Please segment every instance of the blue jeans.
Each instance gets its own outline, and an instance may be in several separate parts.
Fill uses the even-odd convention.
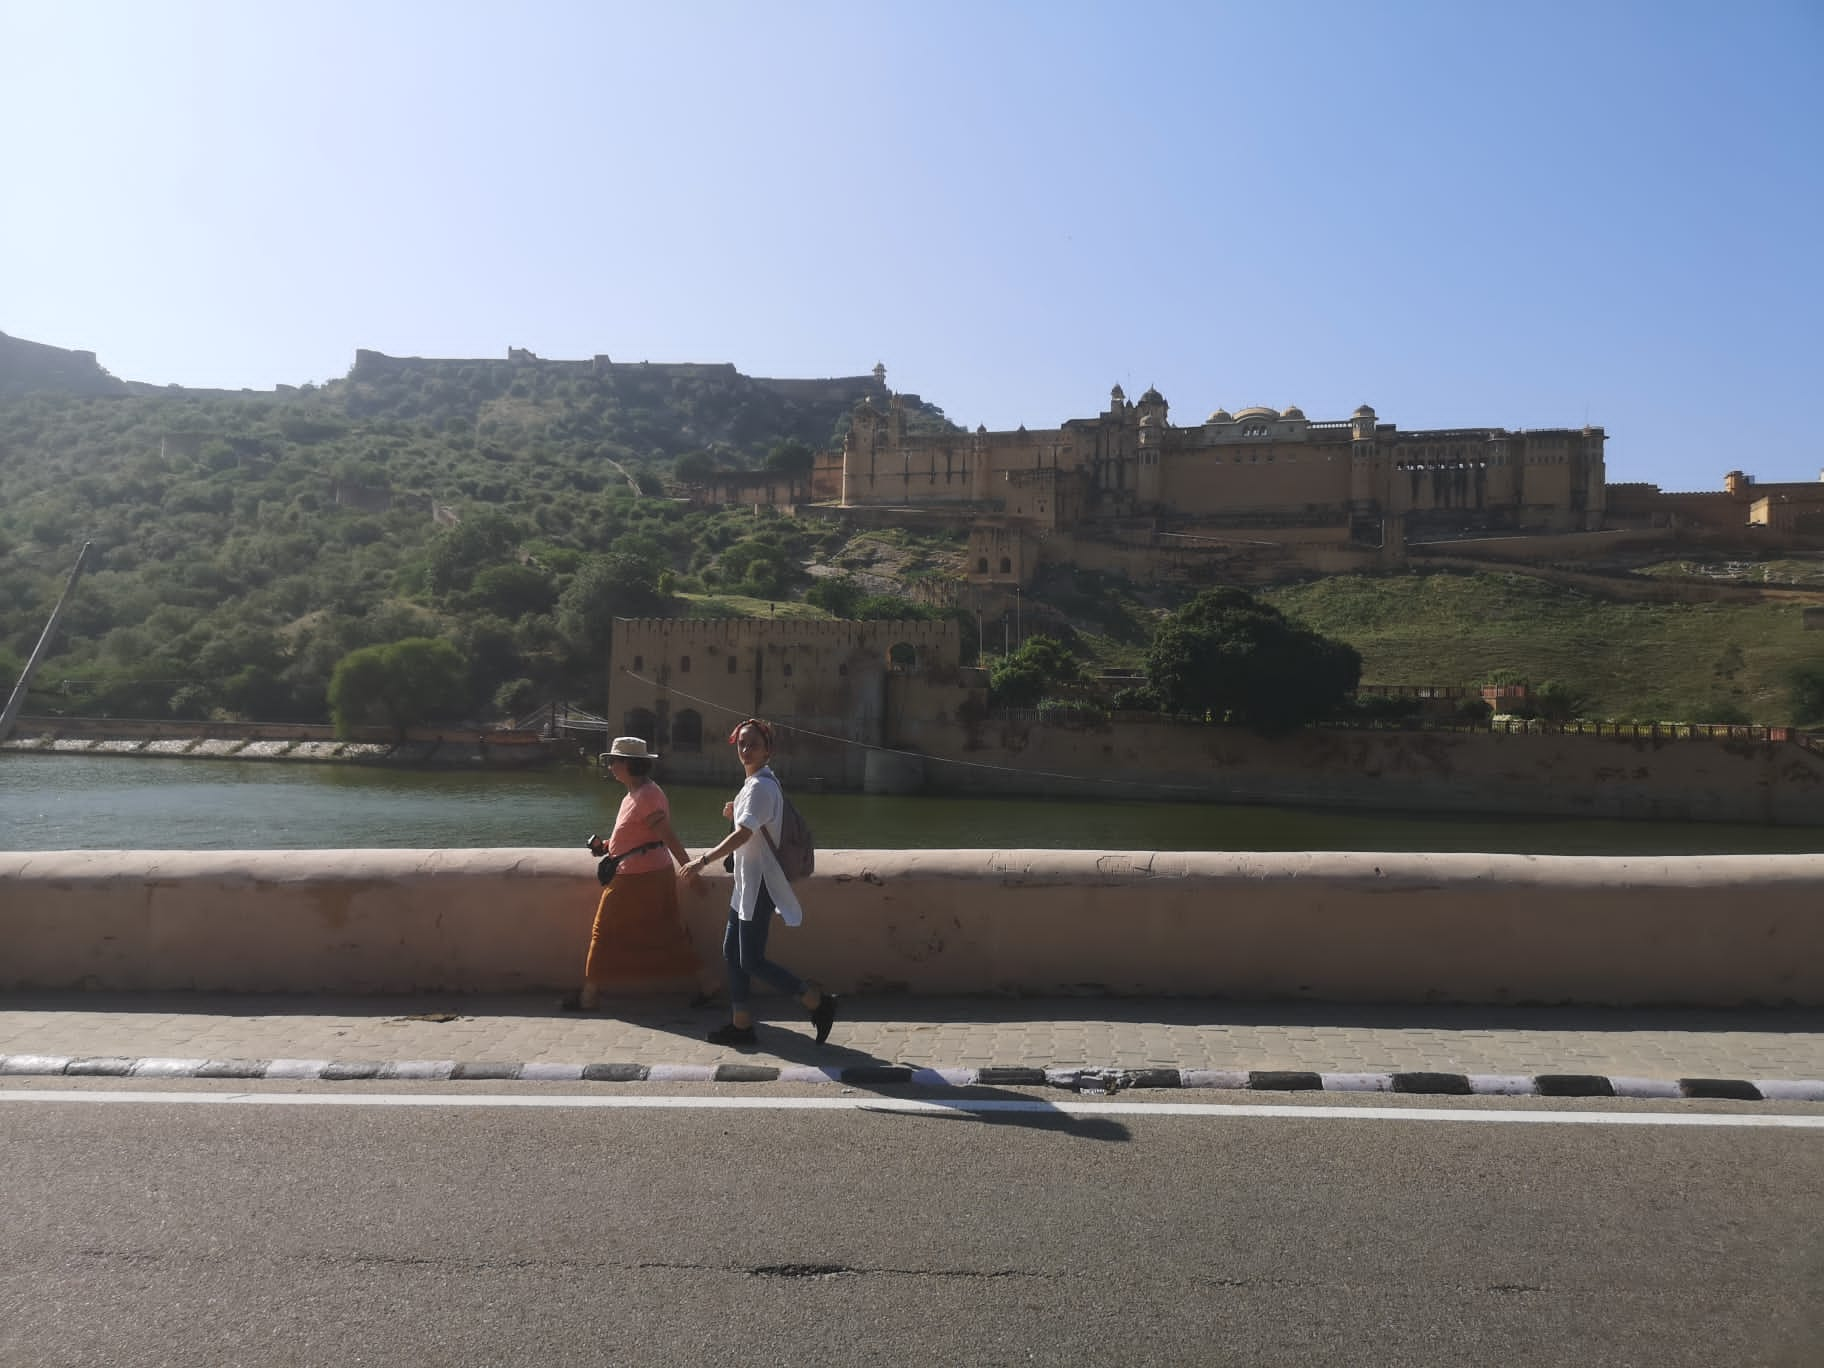
[[[787,970],[766,958],[767,939],[775,913],[775,904],[762,882],[752,920],[742,921],[736,909],[731,907],[724,940],[723,951],[731,1008],[738,1011],[747,1011],[753,977],[758,977],[794,999],[806,991],[805,983]]]

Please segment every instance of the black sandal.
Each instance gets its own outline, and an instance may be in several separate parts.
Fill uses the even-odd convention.
[[[837,996],[827,991],[822,991],[817,1007],[810,1009],[809,1016],[815,1030],[815,1040],[818,1045],[823,1045],[827,1040],[837,1015]]]

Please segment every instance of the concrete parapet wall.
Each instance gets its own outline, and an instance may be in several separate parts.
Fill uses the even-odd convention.
[[[801,886],[806,925],[775,930],[771,949],[784,964],[842,991],[945,994],[1167,994],[1389,1003],[1824,1004],[1824,856],[1637,858],[1534,857],[1472,854],[1188,853],[939,850],[821,852],[818,874]],[[572,985],[579,977],[597,891],[591,861],[572,851],[488,849],[455,851],[0,852],[0,988],[331,992],[507,991]],[[729,884],[719,875],[685,909],[701,958],[716,961]],[[622,984],[629,991],[681,991],[685,983],[646,981]]]

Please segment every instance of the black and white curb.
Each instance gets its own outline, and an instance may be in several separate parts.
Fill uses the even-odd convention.
[[[881,1064],[834,1067],[753,1064],[507,1063],[441,1060],[369,1061],[146,1058],[0,1054],[0,1076],[110,1077],[304,1081],[446,1081],[660,1083],[784,1083],[916,1088],[1051,1087],[1092,1095],[1139,1089],[1233,1090],[1259,1092],[1354,1092],[1429,1095],[1824,1102],[1824,1080],[1757,1080],[1693,1077],[1666,1079],[1580,1074],[1487,1075],[1434,1072],[1326,1072],[1157,1068],[1115,1069],[1010,1067],[948,1068]]]

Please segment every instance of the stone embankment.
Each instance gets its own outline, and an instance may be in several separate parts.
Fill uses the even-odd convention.
[[[520,768],[578,756],[575,742],[549,740],[533,732],[499,731],[410,730],[403,740],[392,734],[366,731],[338,738],[330,727],[298,724],[244,724],[157,722],[131,720],[21,718],[16,736],[0,743],[0,753],[24,753],[385,764],[425,766]]]

